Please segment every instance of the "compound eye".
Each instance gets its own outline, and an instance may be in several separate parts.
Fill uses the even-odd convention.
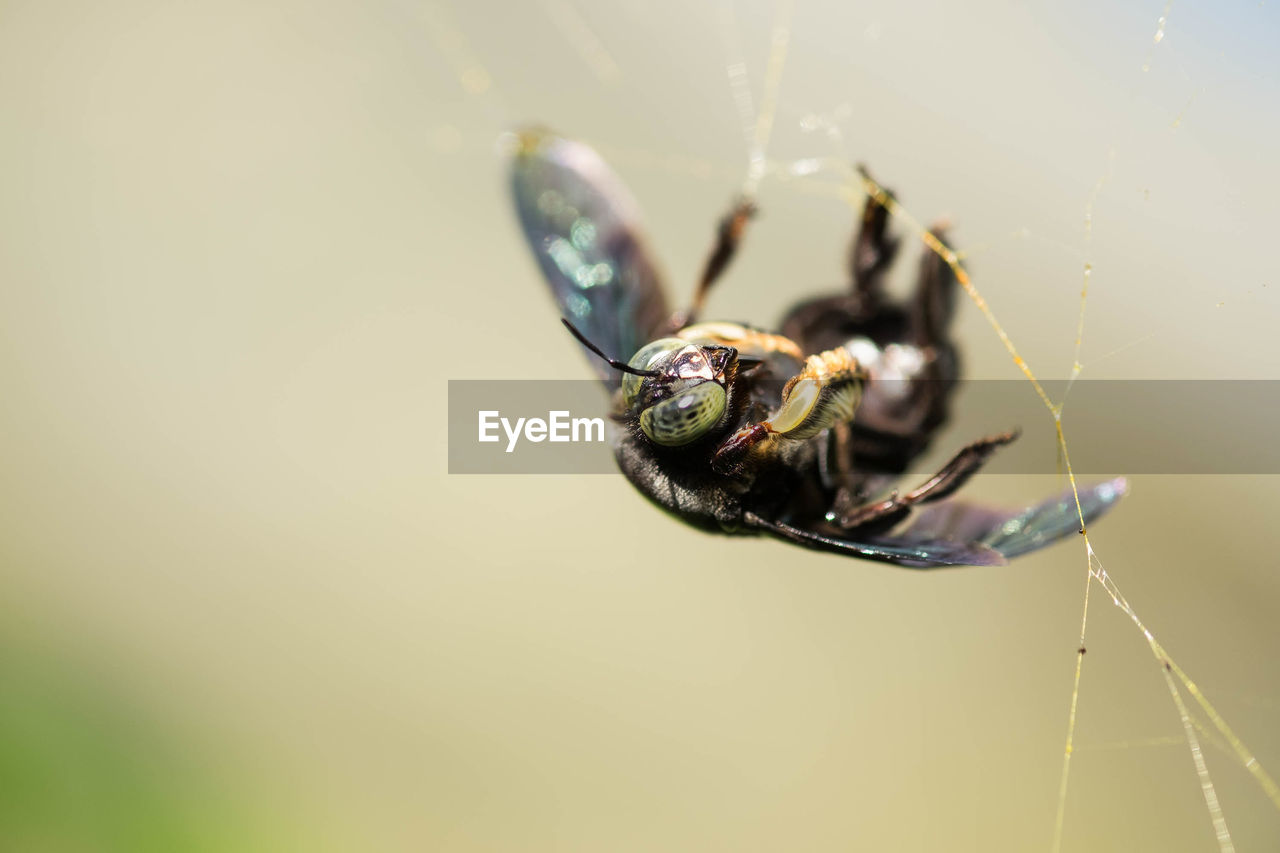
[[[726,392],[724,387],[715,381],[705,381],[692,386],[678,394],[647,408],[640,414],[640,425],[646,436],[657,444],[669,447],[683,446],[703,436],[718,423],[724,412],[726,403]]]
[[[647,344],[635,353],[628,363],[630,367],[642,370],[654,370],[674,353],[688,346],[688,342],[675,338],[661,338]],[[629,409],[633,406],[646,377],[625,373],[621,381],[625,404]]]
[[[714,379],[714,372],[706,351],[701,346],[687,344],[684,348],[671,357],[671,371],[680,378],[692,380],[701,379]]]

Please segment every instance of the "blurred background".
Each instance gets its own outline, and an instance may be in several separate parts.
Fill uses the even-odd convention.
[[[947,216],[976,283],[1036,373],[1061,380],[1072,371],[1085,263],[1092,265],[1080,359],[1086,379],[1277,379],[1277,13],[1273,4],[1050,3],[648,2],[126,2],[109,4],[4,3],[0,42],[0,467],[0,846],[14,850],[1038,850],[1221,850],[1169,687],[1142,634],[1095,584],[1061,837],[1054,830],[1087,570],[1083,545],[1071,541],[1003,568],[922,573],[695,532],[655,512],[618,476],[450,476],[445,472],[447,379],[586,377],[518,233],[506,194],[500,134],[532,120],[595,144],[636,192],[679,304],[689,292],[717,218],[745,178],[748,146],[727,69],[741,65],[759,107],[778,20],[788,34],[769,155],[777,164],[820,155],[867,163],[922,222]],[[1090,532],[1098,556],[1142,619],[1270,772],[1280,771],[1277,477],[1138,476],[1124,505]],[[854,210],[771,174],[760,187],[761,215],[708,313],[770,324],[795,297],[840,284]],[[1183,689],[1234,845],[1241,851],[1280,847],[1280,812]],[[970,377],[1020,375],[978,310],[966,304],[958,320]],[[1056,476],[985,476],[969,493],[1014,505],[1063,488]],[[1197,455],[1232,442],[1233,425],[1204,410]],[[909,240],[897,279],[906,286],[915,264]]]

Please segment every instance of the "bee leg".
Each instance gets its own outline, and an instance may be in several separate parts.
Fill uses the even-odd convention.
[[[905,307],[905,321],[896,333],[895,343],[908,345],[904,349],[886,348],[882,366],[895,367],[904,378],[883,383],[884,394],[872,393],[859,426],[859,446],[864,462],[869,454],[884,468],[902,471],[928,444],[935,430],[945,421],[959,371],[959,357],[949,335],[958,284],[954,270],[936,252],[926,249],[920,261],[915,294]],[[945,241],[945,231],[936,225],[930,232],[940,241]]]
[[[866,376],[866,372],[847,349],[838,348],[810,356],[801,371],[791,378],[783,389],[781,404],[766,420],[743,427],[722,441],[712,456],[712,469],[728,476],[738,471],[753,449],[775,438],[785,441],[802,441],[813,438],[834,427],[852,422]]]
[[[758,210],[751,199],[744,197],[736,200],[731,210],[719,221],[715,242],[705,264],[690,305],[686,310],[675,313],[670,319],[670,331],[674,332],[697,321],[712,285],[719,279],[735,255],[748,222]]]
[[[734,476],[740,472],[748,456],[753,449],[769,440],[772,434],[766,424],[753,424],[738,430],[720,443],[712,454],[711,467],[717,473],[726,476]]]
[[[916,291],[909,308],[911,343],[923,348],[938,350],[951,350],[947,334],[955,308],[957,281],[953,269],[938,253],[927,249],[923,254],[917,280]],[[945,245],[946,233],[941,226],[935,225],[930,233]]]
[[[852,467],[850,424],[842,423],[834,426],[826,433],[820,436],[820,447],[818,456],[819,474],[824,487],[830,490],[851,491],[848,487],[853,474]]]
[[[869,338],[879,345],[903,339],[907,323],[907,311],[891,303],[885,295],[885,275],[897,256],[901,241],[889,234],[890,213],[886,205],[895,196],[871,177],[864,166],[858,164],[857,169],[872,192],[868,192],[846,254],[848,289],[840,293],[806,300],[793,307],[781,324],[782,333],[797,342],[807,351],[829,348],[859,337]]]
[[[954,493],[983,465],[998,448],[1018,438],[1017,430],[982,438],[963,448],[927,481],[906,493],[893,492],[887,499],[838,513],[833,505],[831,520],[844,529],[873,527],[886,530],[907,516],[913,506],[943,499]]]
[[[887,228],[890,212],[876,196],[868,195],[862,211],[859,227],[849,249],[848,264],[855,293],[869,304],[876,304],[881,301],[884,275],[896,256],[900,241],[889,236]],[[872,180],[865,167],[859,164],[858,170],[865,178]],[[889,199],[893,198],[892,191],[882,190]]]
[[[830,513],[838,517],[852,511],[868,497],[870,488],[881,479],[855,469],[853,446],[852,423],[837,423],[821,436],[822,440],[819,451],[819,473],[825,488],[833,492],[835,496],[831,504]]]

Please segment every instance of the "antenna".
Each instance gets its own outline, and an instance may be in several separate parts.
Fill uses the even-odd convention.
[[[623,362],[608,356],[588,339],[566,318],[562,317],[561,322],[579,342],[614,368],[626,373],[641,376],[656,377],[661,375],[659,371],[636,369]]]

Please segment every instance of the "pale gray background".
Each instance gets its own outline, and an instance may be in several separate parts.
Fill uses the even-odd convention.
[[[449,477],[445,472],[446,381],[451,378],[578,378],[588,370],[562,330],[512,221],[496,141],[501,131],[534,120],[595,143],[634,188],[677,292],[686,294],[717,217],[742,180],[746,150],[724,69],[735,30],[758,102],[774,11],[769,3],[620,3],[4,3],[1,32],[0,417],[6,643],[56,650],[185,732],[191,753],[284,828],[357,850],[1049,850],[1086,570],[1079,541],[1001,568],[921,574],[685,529],[650,508],[618,477]],[[1175,3],[1162,44],[1151,44],[1163,3],[856,3],[798,2],[771,155],[780,161],[838,151],[801,119],[846,108],[842,156],[867,162],[922,220],[950,215],[977,283],[1035,370],[1062,379],[1071,367],[1084,260],[1094,264],[1081,359],[1090,378],[1276,378],[1277,18],[1273,5]],[[1126,504],[1092,532],[1093,545],[1141,615],[1272,772],[1280,770],[1276,478],[1139,477]],[[1095,588],[1063,850],[1215,850],[1216,844],[1163,675],[1133,625]],[[760,217],[710,313],[767,324],[796,296],[837,282],[853,212],[842,204],[766,180]],[[1280,814],[1233,759],[1206,742],[1207,760],[1240,851],[1276,848]],[[1013,365],[974,307],[958,321],[971,377],[1017,378]],[[1047,476],[983,478],[969,492],[1005,503],[1027,502],[1062,486]],[[1096,182],[1110,171],[1085,248],[1084,209]],[[1235,426],[1202,412],[1224,443]]]

